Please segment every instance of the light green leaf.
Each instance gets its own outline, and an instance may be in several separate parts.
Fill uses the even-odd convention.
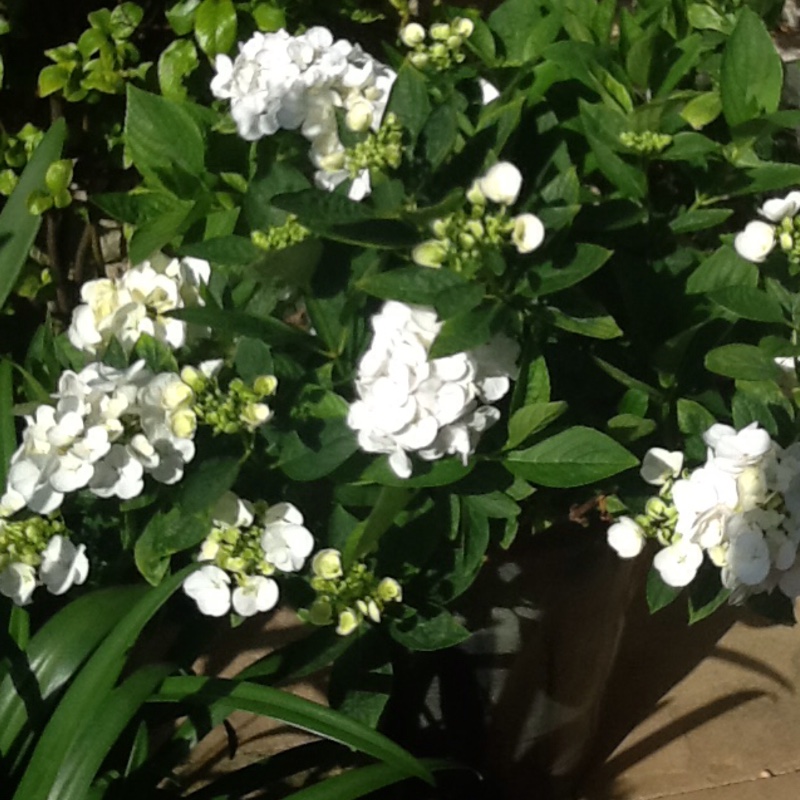
[[[6,486],[6,477],[10,459],[16,449],[17,442],[13,411],[14,405],[12,364],[8,361],[1,361],[0,366],[0,486]]]
[[[39,144],[21,175],[18,183],[0,213],[0,309],[4,306],[16,283],[41,225],[41,217],[30,214],[27,208],[27,199],[33,193],[43,189],[49,165],[59,158],[66,135],[66,125],[64,119],[55,122]]]
[[[685,121],[689,123],[694,130],[700,130],[717,118],[722,111],[722,101],[718,91],[709,91],[698,95],[688,102],[680,113],[680,115]]]
[[[782,62],[764,23],[754,11],[745,7],[740,11],[736,26],[726,42],[722,60],[720,87],[723,111],[729,126],[734,127],[763,114],[776,112],[779,105],[783,80]]]
[[[236,43],[237,23],[236,11],[232,0],[203,0],[196,11],[194,20],[195,36],[200,47],[212,61],[219,54],[227,54]]]
[[[504,464],[512,473],[540,485],[556,488],[566,488],[584,485],[605,479],[637,465],[639,460],[626,449],[605,434],[587,427],[577,426],[566,430],[527,449],[510,453],[506,457]]]
[[[559,329],[587,337],[606,340],[617,338],[623,333],[611,315],[583,318],[571,316],[551,306],[549,310],[552,316],[552,323]]]
[[[717,374],[732,378],[757,381],[764,380],[777,380],[780,376],[781,370],[767,354],[755,346],[746,344],[728,344],[710,351],[705,358],[705,365],[708,370]]]
[[[199,65],[199,61],[194,43],[186,39],[177,39],[171,42],[161,54],[158,61],[158,79],[162,95],[169,99],[176,100],[183,100],[186,96],[185,80]]]

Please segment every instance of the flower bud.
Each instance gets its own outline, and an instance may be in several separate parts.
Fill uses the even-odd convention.
[[[446,40],[446,44],[451,50],[455,50],[461,46],[462,42],[462,38],[456,35],[452,35]]]
[[[440,267],[447,255],[447,246],[438,240],[428,240],[416,246],[412,252],[412,258],[414,262],[421,266],[430,267]]]
[[[430,49],[431,56],[437,59],[446,59],[448,52],[447,48],[445,44],[441,42],[436,42]]]
[[[271,409],[265,403],[249,403],[243,410],[240,416],[241,422],[250,429],[258,427],[268,421],[272,415]]]
[[[343,168],[347,157],[343,151],[339,151],[320,156],[318,159],[318,164],[321,169],[328,172],[334,172]]]
[[[510,205],[517,201],[521,187],[522,176],[518,168],[509,162],[499,162],[492,167],[487,172],[479,181],[480,190],[486,198],[493,202],[503,205]]]
[[[452,31],[462,38],[469,38],[473,32],[475,27],[473,21],[468,18],[457,17],[452,20],[451,27]]]
[[[668,508],[666,503],[660,497],[650,497],[645,504],[645,514],[651,519],[661,519],[666,516]]]
[[[424,42],[426,35],[424,27],[418,23],[412,22],[403,27],[400,32],[400,39],[406,46],[412,48]]]
[[[311,568],[315,575],[327,580],[331,580],[342,576],[343,572],[340,552],[333,548],[326,548],[318,552],[312,560]]]
[[[263,375],[256,378],[253,384],[254,390],[259,397],[264,397],[273,395],[277,388],[278,383],[276,377],[272,375]]]
[[[427,53],[423,52],[415,52],[408,55],[408,57],[411,64],[418,69],[423,69],[429,64],[429,57]]]
[[[367,610],[366,614],[370,620],[377,624],[381,622],[381,614],[380,609],[374,599],[370,598],[367,602]]]
[[[346,609],[339,613],[338,625],[336,629],[336,634],[343,636],[348,636],[358,628],[360,620],[355,611],[351,609]]]
[[[213,561],[219,552],[220,548],[219,542],[215,539],[210,537],[207,537],[202,544],[200,550],[198,560],[203,561]]]
[[[373,122],[374,117],[372,104],[365,100],[359,100],[349,109],[345,117],[345,123],[348,129],[354,132],[361,133],[365,132],[369,129]]]
[[[623,516],[610,526],[607,533],[608,543],[618,554],[622,558],[633,558],[641,552],[644,546],[644,532],[636,522],[629,517]]]
[[[764,261],[775,245],[775,232],[773,226],[759,220],[749,222],[743,231],[736,235],[734,245],[736,251],[742,258],[755,263],[760,263]]]
[[[450,26],[445,23],[434,23],[429,30],[431,38],[438,41],[445,41],[450,35]]]
[[[197,419],[195,413],[189,409],[181,409],[172,415],[170,426],[173,434],[179,438],[191,438],[196,430],[197,424]]]
[[[331,603],[328,599],[320,598],[315,600],[308,612],[309,620],[312,624],[323,626],[331,623],[333,612]]]
[[[514,225],[511,238],[517,250],[521,254],[527,254],[537,249],[541,244],[544,238],[545,230],[541,221],[537,216],[528,213],[516,216],[513,221]]]
[[[181,380],[195,392],[200,392],[206,387],[206,379],[199,370],[191,366],[186,366],[181,369],[180,376]]]
[[[193,391],[189,385],[181,380],[176,380],[168,385],[164,392],[163,398],[164,404],[167,409],[173,410],[193,401],[194,397]]]
[[[389,577],[382,579],[377,588],[377,597],[384,602],[398,602],[402,601],[402,588],[398,581]]]
[[[476,179],[471,185],[466,194],[466,198],[472,205],[481,206],[485,205],[486,197],[482,191],[480,181]]]
[[[790,251],[794,244],[792,235],[785,231],[780,234],[779,238],[779,242],[781,247],[784,251]]]

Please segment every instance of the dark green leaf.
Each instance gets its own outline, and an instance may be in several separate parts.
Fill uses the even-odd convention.
[[[325,420],[321,431],[312,445],[302,441],[296,433],[291,434],[282,450],[278,465],[290,479],[300,481],[313,481],[325,476],[342,464],[358,449],[358,444],[354,433],[345,420],[340,418]]]
[[[783,311],[779,302],[775,298],[763,291],[752,287],[739,285],[740,286],[731,286],[709,293],[709,299],[741,318],[756,321],[770,323],[779,323],[785,321]]]
[[[732,247],[727,245],[720,248],[698,266],[696,270],[689,276],[686,285],[687,294],[694,294],[710,292],[732,286],[744,286],[755,287],[758,282],[758,269],[755,264],[746,261],[739,256]]]
[[[564,290],[580,282],[601,268],[608,260],[613,252],[595,245],[580,243],[577,247],[574,257],[566,266],[557,266],[550,262],[531,268],[531,275],[536,277],[532,281],[532,285],[537,295],[541,296]]]
[[[651,614],[655,613],[672,603],[678,596],[683,589],[670,586],[664,582],[656,569],[651,567],[647,577],[646,595],[649,609]]]
[[[152,584],[157,586],[163,579],[169,564],[169,556],[199,544],[210,532],[210,518],[206,515],[191,514],[179,508],[173,508],[166,512],[157,512],[150,520],[135,545],[134,554],[136,565],[142,575]]]
[[[441,609],[437,615],[424,619],[412,618],[410,628],[407,623],[393,621],[390,627],[391,636],[402,645],[412,651],[433,651],[457,645],[469,638],[470,632],[454,619],[453,615],[445,609]]]
[[[428,82],[424,74],[411,65],[407,60],[402,65],[393,86],[387,110],[388,114],[393,112],[414,141],[419,136],[431,112],[431,105],[428,95]]]
[[[193,514],[211,507],[221,496],[233,486],[239,473],[240,465],[239,459],[231,457],[218,457],[212,456],[203,461],[199,466],[184,478],[177,493],[177,502],[186,514]]]
[[[514,474],[541,485],[556,488],[566,488],[584,485],[605,479],[637,465],[638,459],[607,435],[590,428],[576,426],[566,430],[527,449],[510,453],[506,456],[505,465]]]
[[[538,402],[523,406],[515,411],[509,419],[508,430],[508,439],[505,446],[508,449],[514,449],[530,436],[542,430],[563,414],[567,409],[567,403],[562,401],[556,402]]]
[[[446,320],[440,330],[429,351],[429,358],[434,359],[448,356],[457,353],[471,350],[484,344],[492,337],[492,324],[497,314],[497,309],[493,307],[482,307],[452,317]]]
[[[669,226],[673,233],[680,234],[693,232],[720,225],[732,215],[733,211],[730,209],[697,209],[687,211],[680,215],[670,222]]]

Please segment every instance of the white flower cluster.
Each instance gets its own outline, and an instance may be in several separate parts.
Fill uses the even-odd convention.
[[[401,478],[410,477],[412,468],[409,452],[425,460],[435,460],[456,453],[465,464],[473,452],[482,433],[499,419],[500,412],[490,405],[508,393],[511,378],[516,377],[518,346],[509,339],[498,337],[488,344],[472,351],[429,360],[429,350],[442,325],[433,309],[389,301],[371,321],[374,336],[369,349],[360,360],[356,388],[359,398],[350,407],[347,424],[358,433],[359,447],[368,452],[389,454],[390,467]]]
[[[210,275],[209,262],[194,258],[170,259],[160,253],[149,260],[132,267],[117,277],[97,279],[83,284],[81,291],[82,304],[75,308],[68,334],[71,343],[78,349],[93,355],[103,351],[113,338],[119,342],[127,354],[132,351],[141,334],[148,334],[158,341],[177,349],[185,344],[187,335],[185,322],[164,315],[169,311],[203,304],[199,288],[208,282]]]
[[[279,129],[298,130],[311,142],[311,160],[318,169],[315,178],[321,188],[332,189],[349,178],[349,172],[343,168],[345,149],[338,135],[336,109],[344,110],[346,127],[356,132],[379,129],[396,73],[347,40],[335,40],[330,31],[323,27],[312,27],[299,36],[290,36],[284,29],[271,33],[258,33],[241,45],[239,54],[234,61],[224,55],[218,55],[215,62],[217,73],[211,83],[212,93],[218,98],[230,100],[232,117],[242,138],[251,141],[276,133]],[[350,199],[361,200],[369,191],[369,175],[365,169],[354,181],[350,190]]]
[[[38,565],[32,564],[27,561],[13,561],[0,572],[0,594],[11,599],[16,605],[23,606],[31,602],[33,591],[42,584],[54,595],[64,594],[73,585],[80,585],[86,580],[89,570],[89,562],[85,553],[85,545],[75,546],[67,537],[56,535],[51,538],[37,559]],[[0,518],[0,539],[5,532],[3,528],[11,524]]]
[[[48,514],[60,506],[66,493],[86,488],[99,497],[133,498],[142,492],[144,472],[165,484],[175,483],[182,477],[185,465],[194,457],[195,415],[191,408],[194,397],[192,390],[174,373],[152,374],[141,361],[122,371],[99,363],[90,364],[78,373],[67,371],[60,377],[54,405],[41,405],[27,418],[21,445],[12,457],[8,478],[8,488],[1,504],[12,511],[26,506],[39,514]]]
[[[649,500],[646,516],[634,520],[625,516],[609,528],[609,541],[622,557],[637,556],[647,535],[653,535],[662,545],[653,562],[665,583],[678,588],[690,584],[706,556],[720,570],[722,585],[731,591],[730,602],[740,602],[750,595],[779,589],[792,600],[800,595],[800,561],[797,554],[800,541],[800,443],[782,450],[764,430],[754,423],[739,431],[727,425],[715,424],[703,435],[709,450],[705,464],[680,478],[683,455],[658,449],[649,451],[642,465],[642,476],[648,482],[662,487],[661,497]]]
[[[278,603],[279,589],[277,582],[271,577],[275,572],[292,573],[301,570],[314,545],[314,537],[303,524],[304,520],[299,510],[290,503],[279,503],[258,512],[251,503],[228,491],[217,503],[212,514],[213,530],[202,544],[198,560],[207,563],[184,580],[183,590],[196,604],[201,613],[219,618],[231,610],[244,617],[272,609]]]
[[[742,258],[755,263],[763,262],[778,242],[785,252],[791,252],[795,246],[794,219],[800,210],[800,191],[793,191],[783,198],[773,198],[765,202],[759,210],[759,214],[769,221],[755,220],[747,224],[744,230],[737,234],[734,241],[735,250]]]

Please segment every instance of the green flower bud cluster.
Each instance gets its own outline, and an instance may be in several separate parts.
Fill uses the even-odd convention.
[[[195,392],[195,401],[192,409],[199,423],[210,426],[215,434],[233,434],[244,431],[252,432],[272,417],[272,411],[263,399],[275,394],[277,387],[277,379],[270,375],[259,376],[250,384],[245,383],[241,378],[235,378],[229,383],[227,389],[223,391],[216,377],[209,377],[192,367],[185,367],[181,373],[181,378]]]
[[[39,215],[52,208],[64,208],[71,204],[72,196],[69,187],[72,182],[73,174],[73,165],[71,160],[64,159],[53,162],[48,168],[45,177],[45,189],[34,191],[27,199],[27,209],[32,214]]]
[[[469,191],[467,195],[469,208],[459,210],[445,217],[434,220],[430,227],[435,237],[424,241],[412,250],[412,260],[419,265],[433,268],[446,267],[469,278],[474,277],[484,262],[483,254],[490,249],[498,250],[512,242],[515,221],[509,217],[504,206],[496,213],[487,213],[486,200],[482,193]]]
[[[646,537],[655,539],[663,546],[669,545],[674,537],[678,513],[672,501],[672,487],[675,481],[675,477],[669,477],[661,488],[658,495],[650,497],[645,504],[644,513],[636,516],[635,520],[642,528]]]
[[[256,575],[271,576],[275,571],[274,565],[267,560],[261,544],[263,529],[257,526],[242,529],[234,527],[225,526],[214,528],[204,541],[200,551],[200,561],[213,564],[241,579]]]
[[[257,230],[251,232],[251,240],[256,247],[266,251],[278,251],[299,243],[309,237],[310,231],[298,221],[297,217],[290,214],[282,225],[271,227],[267,231]]]
[[[389,603],[402,601],[402,588],[396,579],[386,577],[380,580],[361,562],[354,563],[345,573],[342,562],[341,554],[337,549],[329,548],[317,552],[312,561],[313,576],[309,582],[317,597],[309,608],[301,610],[299,614],[304,621],[320,626],[336,624],[336,633],[343,636],[351,635],[366,619],[378,624],[386,607]]]
[[[346,151],[344,165],[349,172],[351,178],[355,178],[363,169],[374,169],[380,171],[399,168],[402,161],[402,128],[395,114],[389,112],[386,116],[377,132],[369,134],[365,139]]]
[[[638,133],[631,131],[625,131],[619,135],[619,140],[622,145],[635,152],[642,155],[653,155],[661,152],[672,143],[673,139],[671,135],[658,133],[651,131],[646,131],[642,133]]]
[[[413,51],[408,56],[410,62],[419,69],[430,67],[439,71],[446,70],[454,64],[462,63],[466,59],[461,47],[474,31],[474,23],[468,18],[456,17],[449,23],[434,23],[427,31],[421,24],[413,22],[405,25],[400,32],[400,40]]]
[[[19,179],[19,174],[26,165],[44,135],[43,131],[30,123],[26,123],[15,136],[0,130],[0,195],[9,196],[16,186]]]
[[[35,567],[41,563],[41,554],[46,548],[51,539],[56,535],[69,536],[64,524],[61,520],[37,516],[33,516],[26,519],[11,522],[0,518],[0,572],[12,563],[21,563]]]
[[[792,217],[787,216],[776,226],[775,235],[777,241],[782,250],[787,256],[790,263],[796,267],[800,264],[800,216]]]

